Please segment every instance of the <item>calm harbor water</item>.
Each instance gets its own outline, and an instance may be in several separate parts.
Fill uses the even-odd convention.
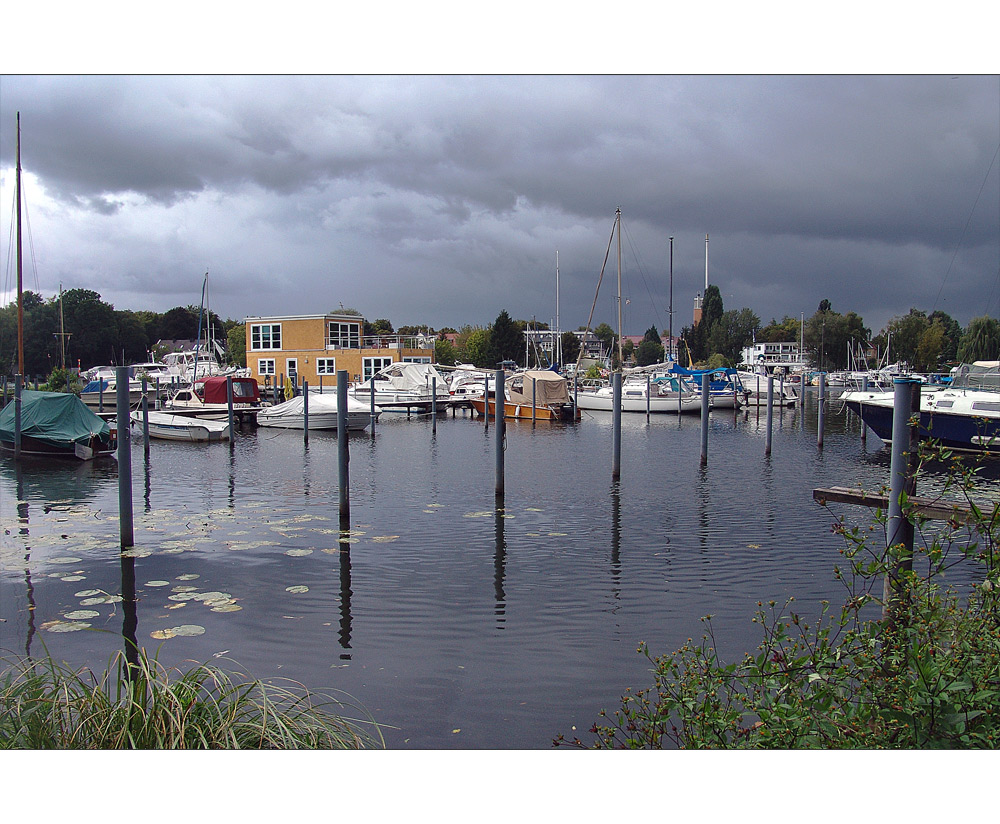
[[[578,424],[507,422],[505,499],[499,511],[494,500],[494,427],[463,412],[438,417],[383,414],[375,435],[351,434],[351,532],[339,530],[336,434],[313,433],[305,446],[300,432],[246,429],[232,445],[151,442],[149,463],[138,435],[132,435],[138,640],[166,665],[232,659],[260,678],[290,678],[314,689],[346,692],[378,720],[390,748],[548,748],[555,734],[584,734],[602,708],[613,709],[624,689],[649,685],[648,663],[635,650],[643,640],[659,655],[703,634],[702,616],[712,614],[719,649],[730,660],[757,645],[751,617],[757,602],[794,596],[806,615],[825,598],[838,603],[843,591],[832,575],[843,541],[830,530],[836,514],[869,523],[869,511],[845,506],[821,507],[811,499],[814,487],[863,485],[872,490],[888,482],[889,452],[873,434],[862,443],[860,424],[829,402],[823,450],[817,449],[816,396],[808,393],[804,409],[776,410],[771,457],[765,457],[765,411],[712,412],[708,464],[700,466],[700,420],[693,415],[624,415],[621,482],[611,481],[611,414],[587,412]],[[101,670],[123,643],[116,464],[17,468],[8,458],[0,466],[0,508],[3,518],[0,643],[4,654],[44,654]],[[995,466],[983,480],[989,495],[1000,487]]]

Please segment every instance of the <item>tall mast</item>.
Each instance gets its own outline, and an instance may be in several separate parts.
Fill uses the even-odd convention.
[[[556,339],[553,343],[553,352],[561,367],[563,366],[562,359],[561,333],[559,304],[559,253],[556,249],[556,312],[555,323]]]
[[[620,207],[616,210],[617,248],[618,290],[618,342],[619,364],[619,370],[623,369],[622,318],[621,277],[621,233],[620,222],[621,212]]]
[[[708,256],[709,236],[706,232],[706,236],[705,263],[705,286],[706,292],[709,285],[709,269]]]
[[[60,331],[59,335],[60,339],[60,365],[63,370],[65,370],[65,343],[66,335],[64,327],[64,318],[62,296],[63,292],[62,285],[60,282],[59,289],[60,323]]]
[[[670,243],[669,250],[669,272],[670,276],[669,287],[669,297],[668,320],[669,325],[668,338],[668,348],[670,360],[674,360],[673,353],[672,318],[673,312],[672,304],[673,288],[673,239],[672,235],[669,239]]]
[[[17,111],[16,172],[16,210],[17,228],[16,232],[17,276],[18,326],[18,374],[24,377],[23,309],[22,278],[22,245],[21,212],[22,208],[21,181],[20,123],[20,115]]]

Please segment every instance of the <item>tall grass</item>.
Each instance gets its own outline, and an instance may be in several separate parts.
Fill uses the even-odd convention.
[[[0,749],[360,749],[385,746],[377,727],[371,719],[346,719],[339,714],[350,706],[325,695],[312,694],[300,684],[288,681],[279,686],[203,663],[185,671],[167,667],[141,653],[132,664],[119,651],[103,673],[71,668],[50,658],[0,660],[4,667],[0,680]]]

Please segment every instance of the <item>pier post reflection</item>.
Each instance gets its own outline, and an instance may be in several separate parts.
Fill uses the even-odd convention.
[[[124,652],[128,666],[126,670],[128,681],[133,682],[140,676],[139,663],[139,651],[137,639],[137,601],[135,579],[135,558],[122,552],[120,557],[121,569],[121,589],[123,616],[122,634],[124,642]]]
[[[506,570],[506,546],[504,526],[504,509],[498,505],[495,509],[495,544],[494,567],[494,585],[496,629],[504,629],[506,620],[506,596],[504,587]]]
[[[339,643],[342,649],[347,651],[340,654],[340,660],[351,660],[351,634],[352,630],[351,601],[352,592],[351,585],[351,568],[350,545],[347,541],[350,537],[349,523],[346,530],[342,520],[341,525],[341,537],[339,557],[340,601]]]
[[[30,648],[35,632],[35,626],[34,619],[36,607],[34,596],[34,585],[32,580],[30,563],[31,553],[31,546],[26,546],[24,558],[24,568],[27,610],[27,627],[25,643],[25,655],[30,658]],[[17,510],[20,535],[29,536],[29,505],[25,496],[23,471],[21,461],[15,461],[14,465],[16,489]]]
[[[611,570],[613,585],[613,598],[618,601],[620,594],[621,572],[621,559],[620,555],[621,539],[621,506],[620,483],[616,481],[611,485],[611,509],[612,521],[611,550]]]

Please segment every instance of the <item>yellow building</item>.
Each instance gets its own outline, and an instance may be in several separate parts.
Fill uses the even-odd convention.
[[[386,335],[364,336],[364,318],[357,315],[329,313],[331,314],[260,317],[247,317],[245,321],[247,366],[262,385],[284,384],[290,376],[296,385],[308,380],[309,388],[335,386],[337,371],[345,370],[352,382],[367,380],[376,372],[394,362],[434,363],[434,335]]]

